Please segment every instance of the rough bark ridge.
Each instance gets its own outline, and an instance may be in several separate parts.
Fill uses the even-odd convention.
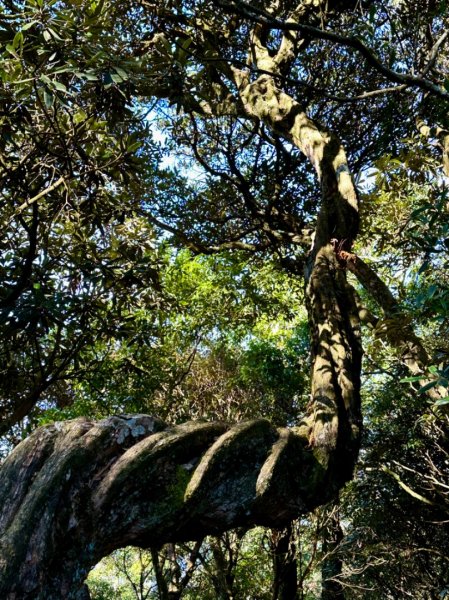
[[[293,518],[328,500],[335,492],[322,465],[300,430],[276,429],[263,419],[231,426],[221,423],[191,423],[169,428],[162,421],[143,415],[110,417],[97,423],[81,419],[40,428],[15,449],[3,465],[0,476],[1,530],[0,597],[13,599],[38,598],[83,598],[86,592],[83,582],[90,569],[103,556],[123,545],[156,546],[165,542],[192,539],[238,526],[259,524],[281,526]]]
[[[360,377],[362,350],[360,343],[360,326],[357,306],[352,288],[347,284],[345,272],[340,266],[335,251],[335,241],[339,248],[348,251],[358,231],[358,199],[342,145],[336,136],[310,119],[295,100],[277,88],[274,77],[264,74],[251,83],[248,72],[234,69],[234,76],[242,105],[248,117],[259,119],[302,151],[314,168],[321,186],[322,203],[318,217],[314,241],[305,275],[308,310],[312,336],[312,349],[311,408],[303,423],[308,427],[308,437],[326,471],[333,480],[342,482],[350,478],[359,443],[361,422],[360,407]],[[272,57],[262,43],[263,27],[257,24],[253,30],[252,58],[257,68],[276,74],[288,58],[289,48],[295,41],[291,35],[282,40],[277,54]]]
[[[0,597],[11,599],[40,598],[44,600],[87,597],[83,582],[90,568],[113,549],[130,544],[143,547],[196,538],[238,526],[267,525],[280,528],[294,518],[331,499],[352,474],[360,440],[360,349],[358,313],[352,291],[337,260],[332,239],[349,251],[358,227],[357,197],[339,139],[309,119],[297,102],[277,88],[273,77],[265,74],[251,82],[246,71],[233,69],[239,103],[248,118],[261,120],[296,145],[312,163],[321,186],[322,204],[306,273],[306,284],[312,340],[311,402],[299,428],[276,429],[263,419],[231,426],[223,423],[190,423],[170,428],[155,418],[142,415],[115,417],[96,423],[81,419],[39,429],[10,455],[0,471],[0,505],[4,506],[1,520]],[[286,63],[295,40],[293,35],[284,36],[278,55],[271,57],[260,40],[261,30],[256,25],[252,37],[253,60],[259,68],[276,73]]]

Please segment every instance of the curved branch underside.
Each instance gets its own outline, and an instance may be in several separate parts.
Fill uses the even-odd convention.
[[[280,526],[330,499],[348,476],[348,469],[327,468],[305,437],[306,428],[276,429],[267,420],[256,420],[231,426],[224,423],[190,423],[168,428],[161,420],[145,415],[124,415],[109,418],[96,423],[83,418],[39,428],[8,457],[0,473],[0,503],[4,508],[1,515],[0,592],[1,598],[83,598],[86,592],[83,582],[90,569],[103,557],[116,548],[131,544],[144,547],[161,545],[165,542],[196,539],[234,527],[259,525]]]

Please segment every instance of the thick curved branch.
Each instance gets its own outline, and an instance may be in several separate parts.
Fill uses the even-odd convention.
[[[293,143],[307,157],[314,168],[320,181],[323,201],[317,227],[316,242],[318,246],[329,243],[332,236],[344,241],[348,249],[358,230],[358,198],[349,169],[344,149],[336,136],[309,118],[295,100],[277,88],[272,77],[264,74],[252,83],[243,78],[240,82],[240,96],[248,116],[259,119],[279,135]]]
[[[189,423],[169,428],[160,420],[144,415],[123,415],[95,423],[83,418],[40,428],[17,447],[4,463],[0,472],[0,504],[3,508],[0,518],[0,594],[1,598],[72,599],[84,597],[83,582],[90,568],[114,549],[131,544],[143,547],[157,547],[165,542],[197,539],[238,526],[266,525],[279,527],[332,497],[347,475],[345,467],[326,469],[308,444],[301,429],[276,429],[263,419],[231,426],[223,423]]]

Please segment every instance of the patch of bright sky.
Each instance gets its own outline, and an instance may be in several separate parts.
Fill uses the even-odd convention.
[[[165,145],[167,137],[163,131],[157,127],[157,121],[154,113],[147,117],[151,124],[151,128],[153,139],[163,147]],[[174,167],[176,162],[176,156],[172,154],[167,154],[162,160],[160,166],[163,169],[170,169]]]
[[[205,172],[194,160],[187,161],[185,156],[181,157],[175,153],[171,152],[165,154],[160,164],[160,168],[172,170],[176,168],[184,176],[193,181],[199,182],[204,178]],[[156,111],[151,111],[146,117],[151,126],[151,130],[154,140],[160,144],[163,149],[166,145],[167,135],[158,124],[161,117]]]
[[[355,181],[357,188],[361,193],[368,193],[372,192],[375,186],[376,181],[376,177],[378,173],[378,168],[370,167],[365,169],[358,173]]]

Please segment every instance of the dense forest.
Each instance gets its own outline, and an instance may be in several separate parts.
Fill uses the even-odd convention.
[[[296,0],[0,0],[0,597],[12,600],[157,600],[444,600],[449,594],[449,7],[445,0]]]

